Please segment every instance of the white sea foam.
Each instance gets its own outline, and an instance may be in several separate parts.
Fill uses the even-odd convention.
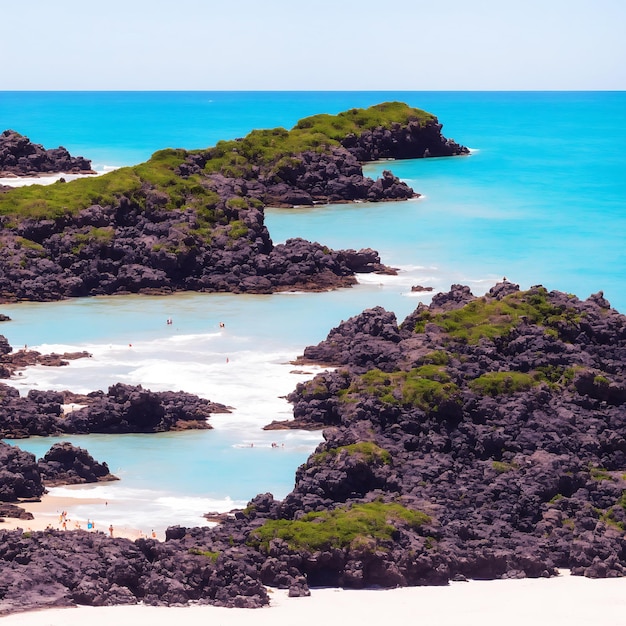
[[[180,496],[147,489],[129,489],[118,483],[100,484],[94,485],[50,488],[50,496],[64,498],[70,519],[96,520],[98,527],[104,530],[110,525],[134,528],[147,532],[153,529],[162,534],[167,527],[176,524],[192,526],[209,525],[208,521],[204,518],[204,514],[210,512],[222,513],[246,506],[246,501],[232,499],[228,497],[220,499],[198,496]],[[50,517],[54,517],[59,512],[50,512]]]
[[[12,187],[20,187],[38,184],[39,185],[49,185],[55,183],[61,179],[63,179],[67,182],[81,178],[91,177],[104,173],[104,171],[90,174],[76,174],[58,173],[47,175],[38,176],[12,177],[8,177],[0,178],[0,185],[4,185]]]

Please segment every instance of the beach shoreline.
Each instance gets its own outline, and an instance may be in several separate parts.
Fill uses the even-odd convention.
[[[20,529],[24,532],[44,531],[49,529],[70,531],[79,530],[86,530],[90,532],[101,532],[116,537],[121,537],[133,540],[143,537],[151,536],[160,540],[164,539],[164,532],[145,532],[127,525],[112,524],[106,517],[106,510],[108,502],[100,498],[80,498],[66,497],[44,494],[38,502],[22,502],[18,505],[33,515],[33,519],[24,519],[4,517],[0,525],[0,530],[13,530]],[[98,519],[84,519],[74,513],[75,508],[83,505],[94,505],[102,510],[102,516]],[[113,532],[109,530],[113,525]]]
[[[435,623],[439,626],[499,626],[503,623],[513,626],[525,626],[530,623],[576,626],[605,622],[617,624],[622,620],[626,606],[626,578],[598,580],[572,576],[564,569],[560,576],[547,579],[531,579],[455,582],[439,587],[410,587],[382,590],[373,589],[357,590],[313,588],[309,597],[289,598],[286,590],[269,589],[270,606],[259,609],[243,609],[198,605],[183,607],[157,607],[142,605],[49,609],[12,614],[2,618],[4,626],[78,626],[88,622],[91,626],[104,626],[113,623],[122,625],[148,622],[157,626],[172,623],[184,623],[188,626],[199,626],[209,623],[237,626],[318,626],[321,620],[348,620],[354,623],[375,623],[379,621]]]

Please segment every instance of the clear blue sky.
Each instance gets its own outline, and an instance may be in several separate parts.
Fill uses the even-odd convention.
[[[626,90],[626,0],[308,0],[100,0],[8,0],[2,3],[2,21],[0,90],[180,89],[185,90],[472,90],[544,89]]]

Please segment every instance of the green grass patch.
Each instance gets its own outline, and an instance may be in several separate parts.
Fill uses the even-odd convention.
[[[19,247],[35,251],[36,252],[43,252],[44,250],[43,246],[36,242],[26,238],[22,237],[17,237],[15,241]]]
[[[613,476],[604,468],[598,467],[590,467],[589,472],[590,470],[590,475],[591,479],[598,482],[601,481],[610,481],[614,480]]]
[[[238,239],[244,237],[248,234],[249,230],[242,220],[236,220],[230,223],[230,227],[228,235],[231,239]]]
[[[441,350],[437,350],[429,353],[420,358],[419,361],[420,364],[424,364],[439,365],[444,366],[449,364],[451,358],[448,352]]]
[[[569,367],[550,365],[538,366],[535,371],[544,381],[554,388],[560,388],[569,386],[573,382],[576,372],[583,368],[579,367]]]
[[[117,206],[121,197],[126,197],[133,206],[145,209],[148,192],[155,190],[167,195],[159,205],[166,209],[192,208],[198,212],[200,219],[198,231],[204,238],[207,229],[221,222],[221,216],[211,213],[219,201],[217,195],[206,187],[205,175],[196,174],[182,178],[177,172],[178,168],[191,155],[200,153],[207,158],[204,174],[218,172],[231,177],[257,178],[260,167],[266,176],[287,180],[299,166],[297,154],[307,150],[326,150],[330,146],[336,145],[350,133],[359,134],[365,130],[380,126],[388,127],[395,123],[405,124],[412,121],[424,124],[433,119],[433,115],[398,102],[389,102],[366,109],[352,109],[338,115],[318,115],[301,120],[290,132],[282,128],[253,131],[241,140],[221,141],[208,150],[165,149],[154,153],[148,161],[135,166],[121,168],[105,175],[85,177],[69,182],[44,186],[35,185],[16,188],[0,195],[0,215],[16,216],[17,221],[24,218],[51,219],[77,214],[81,210],[92,205]],[[246,208],[249,199],[235,198],[228,201],[230,208]],[[244,236],[243,229],[239,226],[234,236]]]
[[[469,386],[471,390],[482,395],[496,396],[503,395],[510,395],[518,392],[527,391],[533,387],[538,385],[542,382],[540,376],[536,376],[526,373],[511,371],[506,372],[489,372],[469,382]]]
[[[294,127],[294,131],[324,135],[338,142],[350,134],[358,135],[367,130],[372,130],[378,127],[388,127],[395,123],[405,125],[412,121],[417,122],[422,126],[436,117],[420,109],[412,108],[401,102],[387,102],[364,109],[360,108],[354,108],[336,115],[320,114],[303,119]]]
[[[287,542],[292,550],[304,549],[312,552],[324,549],[348,547],[355,541],[363,545],[367,539],[375,539],[376,545],[393,540],[396,535],[399,526],[408,526],[415,530],[430,522],[430,517],[423,512],[409,509],[397,503],[373,502],[338,508],[330,511],[308,513],[299,520],[269,520],[262,526],[251,533],[247,543],[268,551],[270,540],[280,538]]]
[[[278,180],[286,180],[299,165],[298,154],[307,151],[322,151],[339,144],[347,136],[351,134],[359,135],[365,131],[380,127],[388,127],[396,123],[405,125],[412,121],[423,125],[436,118],[431,114],[399,102],[387,102],[365,109],[351,109],[337,115],[322,114],[309,117],[299,121],[291,131],[281,128],[265,130],[254,130],[243,139],[230,141],[221,141],[208,151],[209,158],[204,169],[210,172],[220,172],[230,176],[249,178],[254,175],[254,166],[258,165],[267,167],[269,177]]]
[[[580,313],[573,307],[551,304],[546,288],[541,287],[522,292],[511,293],[500,300],[481,297],[458,309],[441,313],[433,313],[429,311],[423,311],[416,321],[414,332],[419,333],[424,332],[427,323],[436,324],[452,338],[468,344],[477,344],[482,338],[493,339],[506,335],[523,320],[546,327],[546,332],[559,336],[560,329],[564,326],[570,326],[581,323]]]
[[[436,365],[425,365],[406,371],[400,371],[389,373],[376,369],[371,370],[353,380],[349,388],[339,392],[339,398],[345,402],[353,401],[354,397],[364,393],[379,398],[382,402],[398,405],[418,407],[425,411],[436,411],[441,403],[454,400],[459,390],[456,384],[452,382],[444,367]]]
[[[66,215],[75,215],[81,210],[93,205],[115,206],[123,196],[142,209],[145,207],[147,191],[152,189],[167,193],[168,199],[164,208],[171,210],[185,206],[192,206],[197,209],[216,204],[220,199],[214,192],[204,188],[199,177],[181,178],[174,170],[181,164],[188,153],[183,150],[168,150],[156,152],[151,159],[137,166],[121,168],[104,175],[81,178],[66,183],[43,186],[35,185],[12,189],[0,196],[0,215],[13,215],[19,218],[53,219]]]

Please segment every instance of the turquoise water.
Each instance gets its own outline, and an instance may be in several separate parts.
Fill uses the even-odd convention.
[[[51,304],[4,305],[0,309],[14,319],[0,330],[15,347],[27,344],[44,350],[86,348],[94,356],[64,368],[32,368],[12,382],[24,394],[29,388],[93,390],[121,381],[154,389],[183,389],[235,407],[232,415],[214,417],[215,431],[146,437],[91,437],[76,439],[123,477],[119,484],[95,488],[107,498],[115,522],[138,522],[132,511],[138,510],[163,525],[198,515],[209,507],[226,509],[265,490],[283,496],[293,484],[293,472],[320,440],[320,433],[263,433],[261,425],[291,415],[285,395],[316,370],[301,370],[289,364],[307,345],[320,341],[334,325],[368,307],[382,305],[402,318],[430,296],[410,294],[415,283],[446,291],[452,283],[466,283],[479,295],[504,276],[525,288],[538,284],[586,297],[601,289],[615,308],[626,312],[624,232],[626,213],[626,94],[622,92],[567,93],[465,92],[155,92],[127,93],[1,92],[0,97],[0,129],[12,128],[49,147],[60,145],[94,160],[97,169],[140,162],[162,147],[202,148],[260,127],[291,126],[301,117],[320,112],[334,113],[387,100],[402,100],[435,113],[444,125],[443,133],[472,148],[470,157],[369,164],[366,170],[374,175],[388,167],[424,196],[409,202],[266,210],[266,224],[275,243],[297,235],[336,247],[374,247],[385,262],[401,269],[397,277],[364,277],[357,288],[321,294],[281,294],[270,296],[187,294],[158,298],[137,296],[77,300]],[[40,454],[52,441],[33,440],[19,444]],[[280,442],[280,449],[270,448],[274,438]]]

